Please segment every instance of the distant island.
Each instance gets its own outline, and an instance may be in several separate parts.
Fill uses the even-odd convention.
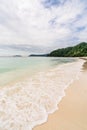
[[[87,56],[87,43],[85,42],[83,42],[75,46],[71,47],[64,48],[55,50],[53,51],[49,54],[47,55],[50,57],[83,57]]]
[[[20,55],[13,55],[13,57],[23,57]]]
[[[3,55],[5,56],[1,55],[0,57],[7,58],[5,57],[10,57],[8,58],[13,57],[22,57],[22,55]]]
[[[29,55],[29,57],[47,57],[49,55],[47,54],[33,54]]]

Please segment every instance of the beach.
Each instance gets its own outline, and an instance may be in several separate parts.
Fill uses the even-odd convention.
[[[0,0],[0,64],[0,130],[87,130],[87,21],[87,0]]]
[[[61,101],[58,106],[58,110],[54,113],[50,115],[49,114],[48,120],[47,122],[41,125],[34,128],[33,130],[87,130],[87,62],[85,62],[83,66],[82,73],[79,79],[74,82],[74,83],[70,85],[68,89],[65,91],[66,95]]]
[[[87,99],[86,92],[86,88],[87,84],[86,77],[87,73],[86,72],[86,62],[84,65],[84,61],[83,59],[75,58],[38,58],[35,59],[31,58],[24,59],[20,58],[22,59],[0,59],[3,60],[3,61],[0,67],[1,67],[1,76],[9,75],[9,78],[6,83],[7,85],[1,87],[0,94],[0,130],[33,130],[31,129],[38,130],[71,130],[80,130],[79,128],[83,128],[86,127],[86,119],[83,118],[86,117],[86,97]],[[15,75],[13,75],[14,72],[18,73],[18,77],[23,78],[19,76],[20,73],[23,77],[27,71],[27,75],[34,74],[30,77],[31,76],[26,76],[24,79],[12,84],[8,84],[9,81],[11,83],[16,80],[14,79]],[[6,77],[5,76],[3,80],[2,81],[2,85],[6,79]],[[19,66],[21,61],[21,69]],[[78,129],[73,127],[77,127],[78,125],[79,127]],[[13,76],[13,79],[10,79],[11,76]],[[8,63],[12,63],[11,65]]]

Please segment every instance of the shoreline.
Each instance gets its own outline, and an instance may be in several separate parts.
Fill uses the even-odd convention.
[[[47,124],[48,115],[49,113],[49,117],[55,114],[52,114],[58,111],[57,110],[59,111],[59,105],[62,101],[60,103],[60,97],[64,99],[66,90],[70,85],[71,83],[77,79],[80,74],[80,71],[84,62],[82,61],[84,60],[79,60],[76,62],[72,62],[68,64],[65,64],[61,66],[48,71],[45,73],[42,72],[37,75],[34,80],[29,80],[20,84],[17,84],[13,86],[10,88],[4,88],[2,92],[1,93],[1,105],[0,109],[2,109],[1,114],[0,112],[1,120],[1,124],[0,128],[3,129],[3,125],[8,121],[8,125],[5,125],[4,128],[11,130],[14,128],[15,129],[25,129],[24,119],[25,121],[26,119],[26,130],[33,128],[33,126],[37,125],[38,126],[37,124]],[[10,109],[9,113],[7,113],[8,109],[8,105]],[[19,123],[17,125],[16,123],[18,119]],[[45,130],[44,126],[41,130]],[[43,82],[40,81],[45,81],[45,83]],[[54,96],[55,98],[55,99],[53,98]],[[33,103],[30,102],[34,101],[33,102]],[[14,121],[13,122],[13,123],[10,122]],[[50,128],[49,128],[50,130],[52,129]],[[55,118],[50,118],[53,119]],[[52,122],[51,125],[53,122],[52,120]],[[55,129],[54,127],[53,130]],[[17,113],[17,117],[16,115]],[[9,116],[10,114],[10,118]],[[7,117],[7,121],[6,119]],[[23,117],[23,121],[22,119]],[[3,121],[4,119],[4,123]],[[48,130],[48,126],[47,129]]]
[[[86,95],[87,90],[86,85],[87,87],[87,58],[82,59],[85,60],[84,65],[83,63],[82,73],[80,77],[81,78],[75,81],[65,90],[65,94],[66,94],[62,99],[62,100],[58,105],[58,110],[54,112],[55,113],[49,115],[48,118],[47,122],[44,123],[35,127],[35,128],[32,129],[35,130],[86,130],[87,128],[87,114],[86,116],[87,110],[87,102],[86,104],[87,98],[87,93]]]

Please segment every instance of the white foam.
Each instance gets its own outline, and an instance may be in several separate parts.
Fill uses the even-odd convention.
[[[79,75],[80,75],[81,71],[80,72],[83,62],[83,60],[79,60],[79,61],[62,65],[58,67],[45,72],[41,72],[36,75],[31,79],[27,79],[27,80],[20,83],[17,83],[13,86],[8,86],[0,90],[0,130],[32,130],[33,127],[39,124],[41,124],[47,121],[48,114],[53,112],[58,109],[58,104],[62,98],[64,96],[65,96],[64,90],[75,80],[76,80]]]

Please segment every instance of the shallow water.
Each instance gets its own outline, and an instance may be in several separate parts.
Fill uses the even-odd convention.
[[[1,64],[4,69],[6,67],[9,68],[5,71],[0,71],[1,76],[2,74],[6,75],[9,73],[8,77],[12,75],[14,72],[17,73],[21,72],[21,75],[17,74],[17,78],[20,79],[12,85],[8,85],[8,82],[5,82],[5,86],[0,89],[0,130],[4,129],[5,130],[32,130],[33,127],[46,121],[47,121],[48,114],[52,113],[56,110],[58,109],[57,105],[65,94],[64,91],[79,75],[82,67],[83,61],[81,60],[70,58],[23,58],[25,59],[20,58],[16,58],[15,61],[13,58],[6,61],[5,61],[0,64],[0,68],[1,68]],[[11,82],[16,79],[14,74],[13,79],[9,78],[9,82]],[[23,80],[21,80],[23,75],[24,76]],[[11,71],[6,71],[9,70]]]
[[[32,77],[32,76],[40,71],[44,71],[46,70],[54,67],[64,63],[72,62],[76,59],[71,58],[67,59],[68,58],[52,58],[40,57],[42,58],[38,57],[24,57],[26,58],[19,57],[21,58],[17,57],[19,58],[14,57],[16,58],[8,57],[9,58],[5,57],[7,58],[3,57],[5,58],[0,58],[0,87],[4,85],[8,85],[9,83],[13,83],[13,82],[21,80],[27,77]]]

